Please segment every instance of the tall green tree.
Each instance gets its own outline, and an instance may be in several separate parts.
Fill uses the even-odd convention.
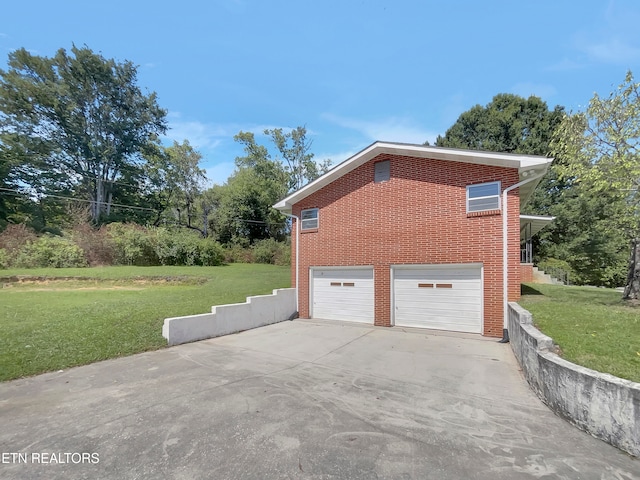
[[[548,156],[552,153],[550,144],[555,130],[562,120],[564,113],[564,107],[556,106],[551,110],[543,100],[533,95],[526,99],[520,96],[511,94],[498,94],[485,106],[476,105],[469,110],[461,114],[457,121],[446,131],[445,135],[437,137],[436,146],[521,154]],[[550,169],[542,180],[533,197],[523,212],[533,214],[551,214],[552,207],[558,203],[559,197],[567,186],[565,182],[560,181],[554,170]]]
[[[225,185],[213,187],[214,195],[218,200],[218,208],[212,216],[214,229],[218,240],[223,243],[231,243],[246,246],[262,239],[273,238],[280,241],[284,239],[286,231],[286,218],[270,207],[279,199],[280,185],[260,176],[253,168],[240,168],[229,178]]]
[[[609,199],[608,203],[615,206],[615,210],[605,218],[608,229],[623,235],[631,245],[624,299],[640,300],[640,83],[635,82],[632,73],[628,72],[623,83],[605,99],[595,94],[585,111],[566,116],[557,130],[553,144],[555,154],[565,160],[557,169],[560,177],[581,185],[599,195]]]
[[[175,142],[171,147],[165,148],[169,164],[168,184],[173,191],[172,207],[177,211],[179,224],[188,228],[197,230],[206,237],[204,230],[198,226],[199,220],[199,215],[197,211],[197,205],[199,198],[203,191],[206,178],[205,171],[199,167],[202,156],[186,140],[181,144]]]
[[[233,138],[244,146],[245,155],[236,158],[236,164],[239,168],[246,167],[255,168],[258,173],[263,176],[271,176],[285,182],[286,192],[295,191],[326,172],[330,167],[331,161],[327,159],[319,163],[314,160],[314,154],[310,152],[312,143],[307,137],[306,127],[300,126],[287,132],[280,128],[272,129],[265,129],[263,133],[269,137],[276,149],[273,156],[266,146],[258,144],[253,133],[249,132],[240,132]]]
[[[511,153],[555,156],[554,162],[527,205],[521,211],[526,214],[549,215],[556,217],[554,222],[534,238],[534,256],[537,263],[545,263],[560,266],[570,272],[572,282],[615,287],[621,280],[623,270],[619,245],[620,237],[618,232],[609,225],[609,219],[617,209],[617,205],[610,192],[598,192],[560,173],[569,157],[557,154],[552,145],[555,133],[565,117],[564,108],[559,105],[550,110],[544,101],[534,96],[527,99],[511,94],[498,94],[485,107],[477,105],[462,114],[453,126],[436,141],[436,146],[485,150]]]
[[[284,132],[282,128],[272,129],[266,129],[264,133],[270,136],[281,157],[280,161],[288,175],[288,187],[289,191],[294,191],[300,189],[307,183],[314,180],[327,171],[330,165],[330,160],[325,160],[319,164],[314,161],[314,155],[310,152],[312,143],[306,136],[306,127],[299,126],[288,132]]]
[[[203,193],[206,180],[205,171],[199,166],[203,156],[189,144],[187,139],[181,143],[175,142],[170,146],[158,146],[145,154],[144,174],[147,182],[147,190],[146,197],[149,205],[153,206],[156,214],[153,224],[157,226],[164,220],[168,220],[181,226],[197,230],[205,236],[206,227],[198,223],[200,213],[196,211],[201,201],[200,197]]]
[[[283,240],[288,232],[290,224],[287,218],[272,208],[272,205],[292,191],[315,179],[329,168],[329,160],[317,164],[313,159],[313,155],[310,151],[311,142],[306,138],[306,127],[298,127],[288,132],[281,129],[268,129],[263,132],[269,137],[273,145],[271,149],[258,143],[253,133],[241,131],[233,138],[244,147],[244,154],[236,158],[236,169],[224,185],[211,188],[211,196],[215,201],[214,211],[210,217],[212,230],[220,241],[224,243],[252,244],[257,241],[268,238]]]
[[[485,106],[477,105],[460,115],[454,125],[447,130],[444,136],[437,136],[436,146],[521,154],[546,155],[550,153],[549,145],[554,130],[561,120],[564,108],[558,105],[551,111],[545,102],[534,95],[526,99],[517,95],[509,94],[498,94]]]
[[[137,84],[137,68],[129,61],[120,63],[93,52],[88,48],[73,46],[70,53],[61,48],[52,58],[33,55],[23,48],[9,54],[9,70],[0,70],[0,141],[3,146],[1,153],[11,159],[20,159],[20,180],[45,196],[49,192],[52,184],[62,189],[72,189],[76,195],[89,201],[94,222],[111,213],[111,206],[117,200],[122,179],[134,179],[139,175],[142,161],[141,153],[166,130],[166,111],[158,106],[155,93],[144,95]]]
[[[257,143],[252,132],[240,132],[233,138],[244,146],[244,155],[236,158],[236,170],[227,181],[225,185],[214,188],[219,207],[214,217],[214,228],[220,241],[224,243],[246,243],[251,244],[258,240],[267,238],[284,239],[286,220],[280,213],[272,209],[272,205],[287,194],[289,182],[289,176],[282,162],[274,160],[266,147]]]

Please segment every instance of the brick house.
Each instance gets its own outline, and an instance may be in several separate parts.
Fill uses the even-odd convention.
[[[363,322],[383,326],[409,326],[468,332],[497,337],[504,335],[505,298],[512,301],[519,299],[521,276],[529,271],[521,265],[521,239],[528,247],[532,232],[550,220],[544,217],[520,218],[520,208],[528,199],[552,160],[544,157],[496,153],[382,142],[376,142],[273,206],[293,218],[292,253],[292,282],[298,289],[298,309],[300,318],[319,318]]]

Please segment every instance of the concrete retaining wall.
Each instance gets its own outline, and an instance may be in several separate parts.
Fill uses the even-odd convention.
[[[229,334],[251,329],[289,319],[296,313],[296,288],[274,290],[272,295],[250,296],[245,303],[213,306],[211,313],[164,319],[162,334],[168,341],[169,345],[175,345]]]
[[[632,382],[576,365],[561,358],[554,353],[556,347],[552,339],[542,333],[533,326],[532,315],[516,303],[509,303],[509,334],[511,346],[528,382],[541,399],[556,413],[578,427],[632,455],[640,457],[640,383]]]

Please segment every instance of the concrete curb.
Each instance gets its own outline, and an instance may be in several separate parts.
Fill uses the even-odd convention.
[[[533,326],[532,314],[516,303],[509,303],[509,332],[511,347],[531,387],[536,393],[554,412],[579,428],[602,440],[636,457],[640,457],[640,383],[632,382],[576,365],[561,358],[555,352],[557,347],[551,338],[543,334]]]
[[[291,319],[296,311],[296,288],[273,290],[273,294],[247,297],[247,301],[244,303],[213,306],[211,313],[169,318],[164,319],[162,333],[163,337],[167,339],[169,345],[176,345],[235,333]]]

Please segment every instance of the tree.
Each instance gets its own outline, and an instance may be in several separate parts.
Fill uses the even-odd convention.
[[[244,146],[245,155],[236,157],[235,162],[238,169],[245,169],[243,168],[253,169],[259,177],[271,180],[281,185],[283,191],[285,194],[288,188],[284,185],[290,182],[284,167],[280,162],[273,160],[268,150],[265,146],[257,144],[253,133],[240,131],[233,139]]]
[[[244,146],[244,155],[236,158],[236,170],[224,185],[214,187],[209,191],[214,207],[210,216],[212,229],[219,240],[224,243],[237,243],[249,245],[263,239],[272,238],[281,242],[289,231],[290,221],[271,206],[292,190],[299,188],[307,182],[312,181],[327,170],[330,162],[325,161],[318,165],[313,160],[313,155],[310,151],[311,144],[306,138],[306,128],[298,127],[286,133],[281,129],[264,130],[264,134],[270,137],[274,144],[277,153],[273,156],[266,146],[258,144],[253,133],[240,131],[233,139]]]
[[[206,238],[206,226],[202,228],[195,226],[196,217],[200,216],[196,209],[201,202],[200,200],[206,179],[205,171],[199,167],[203,156],[189,144],[188,140],[184,140],[181,144],[176,141],[170,147],[158,146],[146,152],[144,171],[147,182],[146,199],[156,212],[156,217],[152,223],[156,226],[160,225],[166,211],[171,210],[176,214],[178,225],[197,230]]]
[[[607,228],[624,233],[631,246],[628,267],[628,273],[623,298],[636,300],[640,298],[640,83],[635,82],[632,73],[628,72],[623,83],[606,98],[594,95],[585,111],[566,116],[556,131],[553,143],[554,153],[565,161],[557,167],[560,177],[581,185],[606,198],[617,207],[612,215],[607,215]]]
[[[509,153],[548,156],[551,152],[550,143],[555,130],[562,120],[565,108],[557,105],[552,111],[539,97],[531,96],[527,99],[513,94],[498,94],[484,107],[477,105],[461,115],[452,127],[448,129],[444,136],[437,136],[436,146],[473,149]],[[568,185],[559,180],[554,170],[550,169],[541,182],[523,213],[538,214],[551,214],[550,209],[558,203],[559,197]]]
[[[445,147],[474,149],[488,151],[537,155],[548,155],[550,151],[549,143],[554,130],[561,120],[564,108],[558,105],[550,112],[546,103],[538,97],[531,96],[527,99],[513,94],[497,94],[487,106],[476,105],[466,112],[462,113],[454,125],[447,130],[444,136],[437,136],[436,146]]]
[[[267,148],[256,143],[254,134],[250,132],[240,132],[233,138],[244,146],[244,155],[236,158],[236,170],[223,186],[214,187],[213,198],[217,199],[217,212],[213,218],[215,230],[220,241],[224,243],[239,243],[246,242],[251,244],[258,240],[268,238],[283,239],[286,225],[285,217],[271,207],[288,192],[289,177],[282,163],[273,160]]]
[[[280,156],[273,159],[267,147],[256,143],[254,134],[250,132],[239,132],[233,139],[244,145],[245,156],[236,158],[236,164],[239,168],[246,167],[255,168],[260,175],[274,177],[285,182],[286,193],[297,190],[309,182],[314,180],[327,171],[331,165],[331,160],[325,160],[318,164],[313,159],[314,155],[310,151],[312,143],[306,137],[306,127],[300,126],[286,133],[281,128],[264,130],[264,134],[270,137]]]
[[[214,227],[219,241],[223,243],[237,243],[245,246],[267,238],[273,238],[277,240],[284,240],[286,218],[271,207],[279,198],[280,185],[261,176],[252,168],[240,168],[228,179],[225,185],[213,187],[213,196],[218,198],[218,207],[214,219]]]
[[[36,56],[21,48],[9,55],[9,67],[7,71],[0,70],[0,141],[4,147],[3,155],[24,160],[21,171],[22,181],[43,195],[50,193],[52,183],[61,188],[71,188],[76,194],[90,201],[92,219],[96,221],[109,214],[123,179],[135,179],[140,173],[142,151],[157,140],[158,135],[166,131],[165,111],[158,106],[155,93],[144,95],[137,85],[137,69],[130,61],[119,63],[112,59],[108,60],[86,47],[80,48],[73,46],[70,54],[62,48],[51,58]]]
[[[12,178],[14,168],[10,163],[8,156],[3,154],[3,145],[0,144],[0,230],[4,229],[8,223],[9,219],[15,208],[14,204],[16,199],[15,195],[17,187]]]
[[[542,155],[549,155],[551,150],[550,144],[553,132],[562,119],[564,108],[558,105],[551,111],[545,102],[538,97],[532,96],[526,99],[517,95],[509,94],[498,94],[485,106],[477,105],[462,113],[454,125],[447,130],[444,136],[437,136],[436,146],[444,147],[472,149],[519,154]],[[560,182],[551,168],[541,182],[523,213],[552,215],[551,210],[558,202],[567,185]],[[540,248],[540,235],[534,239],[536,252],[544,252],[544,248]],[[550,229],[556,228],[559,224],[555,223]]]
[[[270,136],[283,159],[281,161],[289,177],[288,187],[289,191],[294,191],[300,189],[307,183],[314,180],[329,169],[330,161],[325,159],[321,164],[317,164],[313,159],[314,154],[309,152],[313,143],[306,138],[306,127],[300,126],[285,134],[282,129],[266,129],[264,133]]]
[[[178,223],[188,228],[198,230],[204,235],[204,231],[193,224],[198,216],[196,212],[196,204],[202,192],[206,176],[204,171],[199,166],[202,156],[185,140],[182,145],[176,142],[165,150],[168,160],[168,184],[173,194],[172,204],[178,213]]]
[[[555,221],[533,238],[536,263],[551,264],[569,271],[572,282],[615,287],[620,281],[622,273],[618,233],[609,227],[608,220],[616,207],[610,195],[596,192],[558,173],[566,161],[565,157],[558,155],[526,206],[521,211],[526,214],[549,215],[556,217]],[[540,98],[532,96],[527,99],[512,94],[499,94],[485,107],[478,105],[463,113],[452,127],[436,141],[436,146],[466,148],[522,154],[551,155],[553,135],[564,118],[564,108],[558,105],[551,111]]]

